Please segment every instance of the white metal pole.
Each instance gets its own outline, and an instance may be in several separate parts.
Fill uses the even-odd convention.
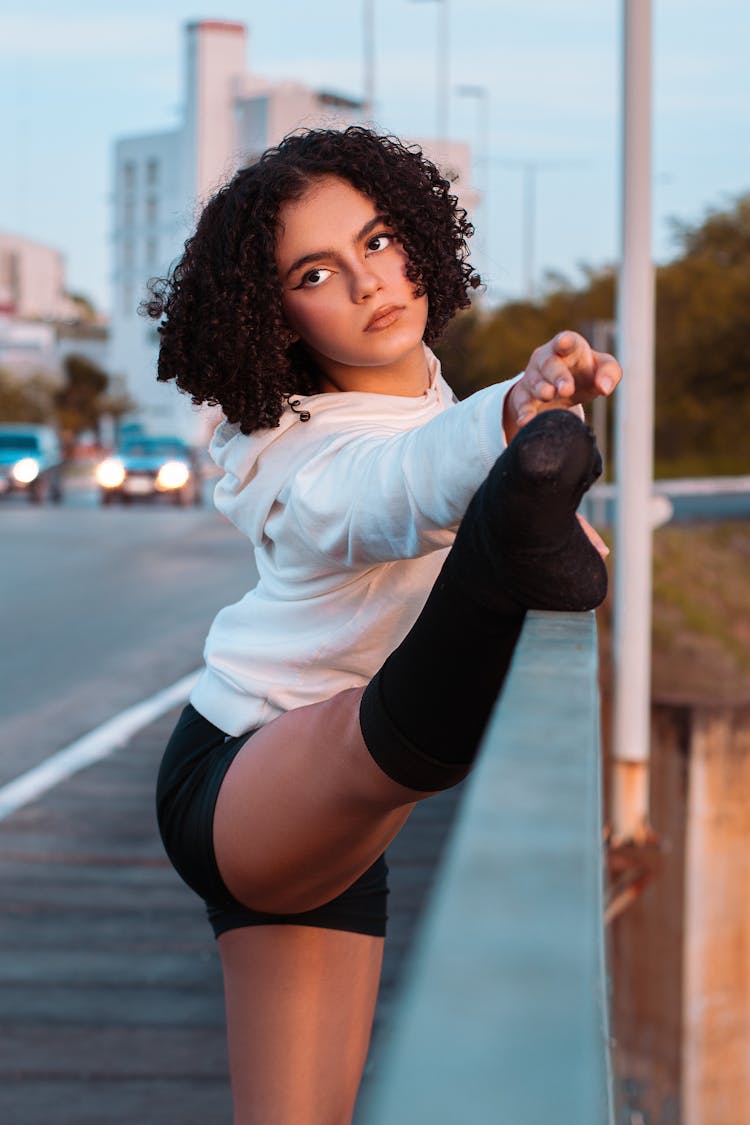
[[[625,374],[616,402],[616,464],[618,491],[616,526],[616,560],[614,650],[615,667],[614,756],[612,825],[614,840],[642,840],[648,832],[648,765],[650,740],[652,556],[651,500],[653,477],[654,280],[651,245],[651,0],[624,0],[624,94],[622,210],[622,251],[617,310],[619,356]]]

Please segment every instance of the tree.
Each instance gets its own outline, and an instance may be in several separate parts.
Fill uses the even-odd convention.
[[[79,434],[87,430],[98,431],[100,417],[105,411],[104,397],[109,383],[108,376],[94,363],[84,356],[72,354],[64,360],[65,384],[55,395],[57,419],[65,444],[73,445]]]
[[[37,424],[48,423],[54,421],[55,409],[54,400],[57,387],[57,383],[41,372],[20,378],[5,369],[0,369],[0,422],[25,422]]]
[[[658,269],[656,274],[655,455],[659,474],[750,472],[747,435],[750,428],[750,193],[739,198],[725,210],[714,210],[695,226],[674,224],[679,255]],[[482,316],[473,310],[454,319],[437,351],[447,362],[449,380],[460,397],[522,370],[532,350],[564,327],[585,330],[592,320],[611,320],[614,316],[616,288],[615,270],[583,268],[587,283],[577,289],[560,277],[550,278],[546,296],[538,302],[516,301]]]
[[[659,270],[657,289],[656,396],[656,456],[676,468],[691,472],[707,461],[715,471],[750,472],[747,435],[750,422],[750,194],[739,198],[729,210],[710,212],[701,225],[675,227],[683,254]]]

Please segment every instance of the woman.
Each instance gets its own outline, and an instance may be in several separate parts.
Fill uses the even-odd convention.
[[[386,867],[383,853],[418,801],[466,776],[512,656],[527,608],[589,609],[606,594],[605,546],[574,514],[581,496],[601,470],[592,435],[570,407],[612,390],[621,376],[617,363],[568,331],[534,353],[523,376],[456,402],[429,347],[479,282],[466,256],[471,226],[439,171],[417,149],[353,126],[293,134],[238,175],[209,202],[172,278],[155,286],[149,313],[162,319],[159,379],[172,379],[197,402],[220,403],[227,419],[214,434],[211,452],[224,471],[215,503],[252,542],[260,581],[240,602],[219,612],[207,638],[205,669],[167,747],[158,782],[159,822],[167,850],[178,871],[205,900],[218,940],[224,974],[235,1121],[240,1125],[342,1125],[350,1121],[369,1041],[385,935]]]

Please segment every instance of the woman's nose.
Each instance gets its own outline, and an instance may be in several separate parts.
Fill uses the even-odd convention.
[[[380,278],[369,263],[364,263],[353,273],[351,284],[352,300],[359,302],[372,296],[381,288],[382,283]]]

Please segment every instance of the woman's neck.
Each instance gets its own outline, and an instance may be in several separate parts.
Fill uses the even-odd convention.
[[[430,387],[430,372],[424,347],[420,343],[420,347],[397,361],[386,366],[350,367],[325,360],[325,368],[316,356],[319,373],[320,392],[333,392],[354,391],[392,395],[402,397],[421,397]]]

